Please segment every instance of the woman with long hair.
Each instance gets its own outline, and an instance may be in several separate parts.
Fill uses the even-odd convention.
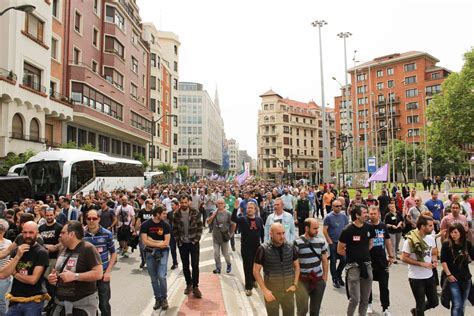
[[[461,223],[453,223],[448,229],[448,239],[443,243],[441,253],[441,260],[443,271],[446,275],[451,296],[452,305],[451,310],[451,316],[457,316],[464,315],[465,303],[466,299],[468,298],[471,286],[471,274],[469,270],[469,262],[474,259],[474,249],[470,241],[467,241],[465,229]]]

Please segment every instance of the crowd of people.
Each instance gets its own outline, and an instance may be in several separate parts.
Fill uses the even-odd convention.
[[[138,248],[141,260],[139,267],[148,271],[155,300],[154,309],[168,310],[167,276],[170,252],[173,271],[181,264],[186,284],[184,293],[198,299],[204,297],[199,288],[200,244],[204,229],[209,228],[214,250],[215,274],[232,273],[230,251],[236,251],[236,238],[240,238],[240,250],[243,265],[245,294],[250,297],[257,286],[262,291],[268,315],[276,315],[280,309],[287,315],[319,315],[329,275],[334,288],[346,287],[348,300],[347,315],[353,315],[357,309],[360,316],[373,312],[372,299],[373,281],[377,281],[383,315],[390,315],[389,267],[401,261],[408,265],[408,278],[416,306],[409,311],[414,315],[424,315],[424,311],[439,305],[438,293],[441,286],[451,303],[451,315],[464,315],[464,307],[472,286],[468,263],[474,258],[472,243],[472,213],[474,202],[467,187],[463,195],[451,194],[445,202],[438,199],[438,191],[432,188],[430,200],[423,201],[416,191],[405,187],[383,188],[377,198],[371,191],[364,198],[362,190],[356,190],[353,199],[345,186],[340,191],[333,185],[309,186],[280,185],[260,180],[253,180],[241,186],[233,183],[203,180],[196,183],[155,185],[130,191],[118,190],[110,192],[101,191],[57,197],[47,196],[44,201],[28,199],[12,204],[1,212],[0,228],[0,315],[41,315],[42,311],[50,315],[70,314],[77,315],[111,315],[110,299],[111,295],[110,280],[118,257],[127,258],[134,249]],[[223,268],[221,257],[226,261]]]

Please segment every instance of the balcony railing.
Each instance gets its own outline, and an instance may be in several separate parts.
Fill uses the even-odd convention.
[[[119,2],[122,6],[133,21],[139,26],[141,26],[141,22],[139,18],[134,14],[134,11],[125,0],[119,0]]]
[[[55,90],[50,89],[50,93],[49,94],[51,99],[53,99],[64,102],[71,104],[73,104],[73,101],[66,96],[54,91]]]
[[[377,105],[381,106],[382,105],[389,105],[391,103],[398,103],[400,102],[400,98],[396,96],[397,97],[392,98],[388,98],[381,100],[377,100]]]
[[[9,138],[22,140],[36,142],[41,143],[45,143],[45,139],[38,136],[32,135],[28,135],[21,133],[14,132],[10,132],[9,135],[11,137]]]
[[[12,71],[11,70],[9,71],[3,68],[0,68],[0,77],[3,78],[13,81],[17,82],[17,75]]]
[[[35,81],[31,80],[31,77],[27,75],[26,74],[23,78],[23,85],[39,92],[42,93],[46,94],[47,89],[46,88],[46,87],[41,85],[37,82],[33,82]]]

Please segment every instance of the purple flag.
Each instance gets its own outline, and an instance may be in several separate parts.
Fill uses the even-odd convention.
[[[388,175],[388,163],[386,163],[386,164],[379,168],[365,183],[365,187],[369,187],[370,182],[377,181],[387,181]]]
[[[236,177],[237,180],[239,185],[242,185],[245,181],[249,175],[249,173],[246,169],[244,172]]]

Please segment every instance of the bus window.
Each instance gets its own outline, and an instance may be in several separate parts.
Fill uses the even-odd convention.
[[[93,161],[81,161],[73,164],[71,168],[70,184],[70,188],[69,192],[74,193],[81,189],[85,185],[93,178]]]
[[[26,174],[30,179],[35,194],[35,198],[44,196],[48,194],[52,194],[59,195],[64,193],[62,187],[62,170],[64,162],[60,161],[43,161],[39,162],[35,162],[26,164],[25,168],[26,170]]]

